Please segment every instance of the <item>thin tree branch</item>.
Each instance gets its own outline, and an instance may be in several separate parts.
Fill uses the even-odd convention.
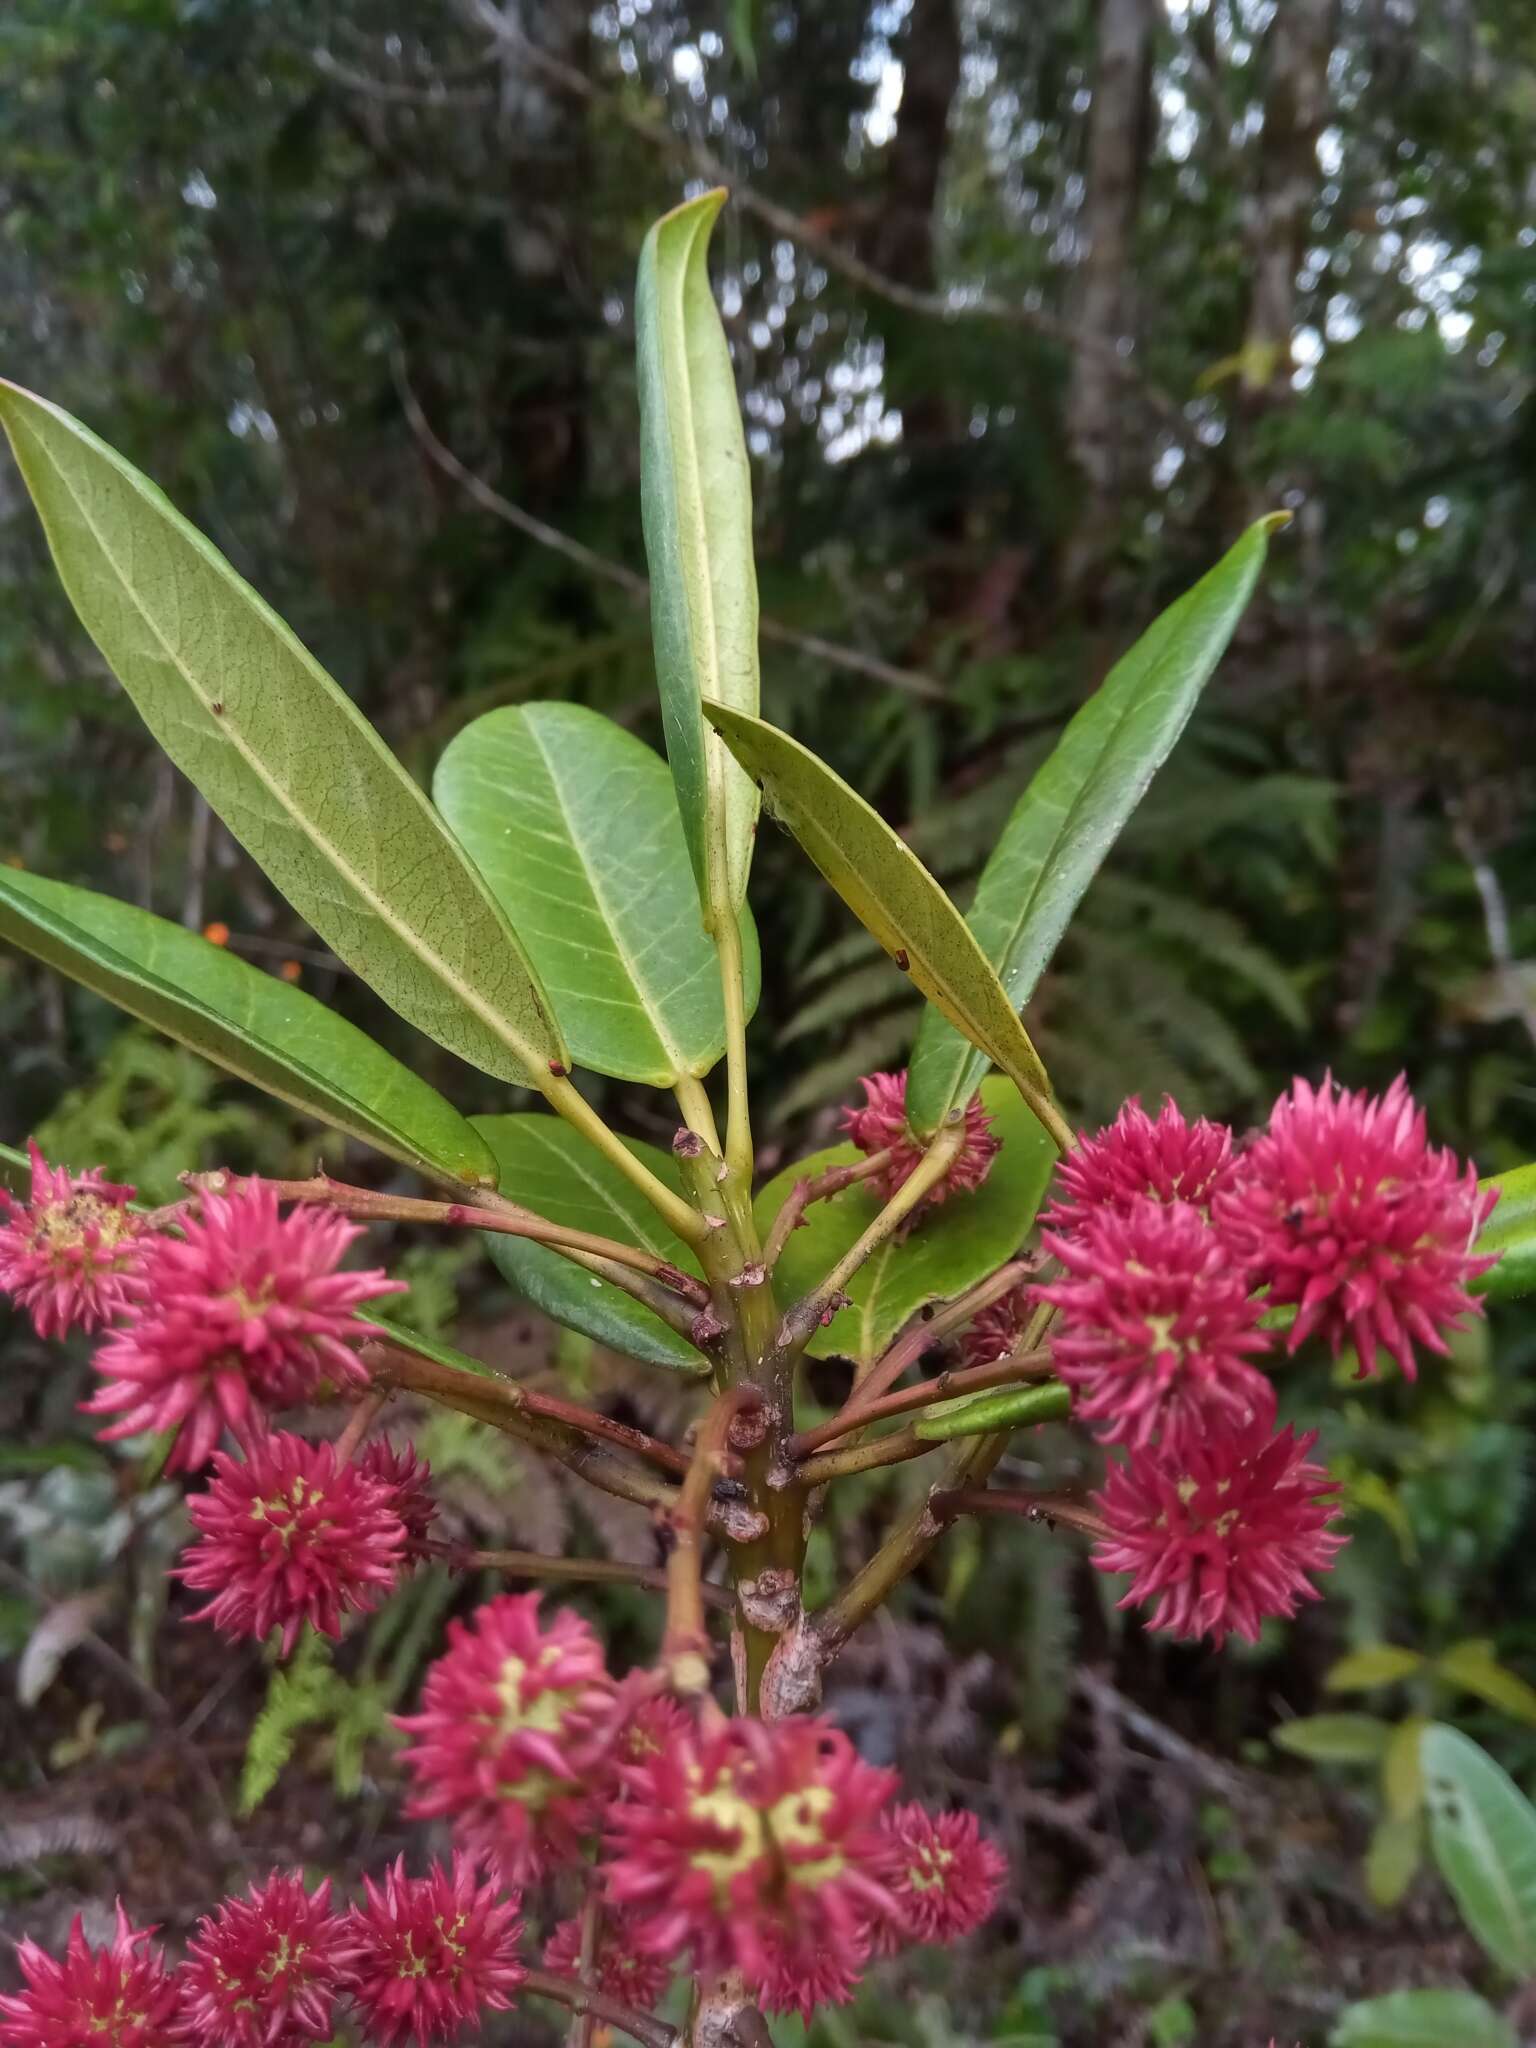
[[[940,1440],[919,1438],[909,1426],[867,1443],[840,1447],[811,1458],[792,1468],[795,1483],[808,1490],[834,1480],[927,1455],[940,1447]]]
[[[936,1345],[1001,1300],[1036,1269],[1032,1259],[1010,1261],[927,1317],[915,1320],[856,1383],[839,1414],[868,1405],[894,1385],[906,1369]]]
[[[628,2034],[647,2048],[682,2048],[683,2036],[666,2022],[608,1997],[590,1986],[542,1970],[528,1969],[523,1978],[521,1988],[526,1993],[558,2003],[576,2013],[589,2013]]]
[[[402,356],[396,351],[391,360],[395,384],[408,425],[430,460],[461,487],[481,508],[592,575],[619,588],[637,603],[649,603],[650,587],[647,577],[596,551],[515,504],[468,467],[439,438],[428,421],[409,382]],[[759,615],[759,632],[763,639],[794,648],[808,657],[868,678],[912,696],[940,702],[947,694],[942,684],[928,674],[896,666],[863,651],[838,645],[791,627],[768,615]]]
[[[512,1577],[555,1582],[627,1584],[665,1594],[668,1586],[667,1572],[659,1568],[637,1566],[613,1560],[557,1556],[519,1549],[489,1550],[462,1549],[454,1545],[428,1542],[424,1547],[428,1555],[438,1557],[457,1570],[488,1569]],[[728,1592],[720,1586],[701,1584],[701,1599],[706,1606],[724,1613],[734,1605]]]
[[[960,1395],[1050,1377],[1052,1356],[1048,1347],[1029,1351],[1016,1350],[999,1359],[972,1367],[945,1371],[933,1378],[843,1410],[828,1421],[787,1439],[783,1449],[791,1458],[802,1458],[865,1425]]]
[[[730,1433],[736,1418],[761,1405],[764,1397],[756,1387],[740,1384],[721,1395],[698,1427],[691,1463],[670,1519],[672,1546],[666,1569],[667,1614],[659,1664],[675,1692],[701,1696],[709,1686],[709,1638],[705,1624],[702,1585],[702,1542],[706,1514],[715,1480],[731,1462]]]
[[[806,1208],[816,1201],[833,1197],[847,1188],[882,1171],[892,1158],[892,1148],[886,1147],[854,1164],[828,1169],[817,1175],[797,1179],[777,1215],[763,1248],[763,1263],[772,1271],[793,1231],[800,1225]]]
[[[984,1515],[997,1514],[1019,1517],[1035,1523],[1062,1524],[1097,1540],[1109,1535],[1108,1526],[1097,1512],[1070,1496],[1003,1489],[956,1489],[931,1496],[932,1512],[944,1521],[961,1514]]]

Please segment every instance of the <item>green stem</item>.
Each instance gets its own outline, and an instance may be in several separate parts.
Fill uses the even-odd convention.
[[[626,1584],[661,1593],[667,1592],[667,1574],[661,1569],[632,1565],[612,1560],[564,1557],[517,1549],[495,1550],[460,1550],[451,1545],[428,1545],[428,1552],[458,1570],[486,1569],[512,1578],[554,1582]],[[706,1585],[701,1588],[701,1600],[709,1607],[728,1611],[732,1601],[720,1587]]]
[[[909,1426],[867,1443],[839,1448],[808,1459],[796,1468],[795,1476],[800,1485],[808,1489],[845,1477],[923,1456],[939,1447],[937,1441],[918,1438]]]
[[[717,1156],[722,1148],[711,1102],[702,1082],[695,1077],[684,1075],[676,1081],[673,1092],[686,1126],[698,1136]]]
[[[552,1108],[599,1150],[646,1198],[676,1235],[695,1248],[700,1244],[705,1229],[699,1216],[682,1198],[660,1181],[605,1123],[564,1074],[537,1076],[537,1084]]]
[[[947,1173],[964,1144],[964,1123],[959,1120],[940,1129],[910,1175],[843,1258],[834,1266],[817,1289],[787,1312],[778,1335],[778,1348],[791,1360],[798,1356],[818,1326],[834,1312],[847,1283],[880,1246],[886,1243]]]
[[[714,934],[719,964],[725,1020],[727,1079],[727,1105],[725,1161],[739,1189],[750,1190],[755,1161],[750,1120],[746,1057],[745,989],[739,920],[733,912],[716,917]]]
[[[1047,1347],[1032,1351],[1015,1350],[1006,1356],[983,1365],[942,1372],[934,1378],[854,1406],[846,1407],[830,1420],[790,1438],[784,1447],[791,1456],[802,1458],[843,1436],[863,1428],[867,1424],[963,1394],[991,1389],[1050,1376],[1052,1355]]]

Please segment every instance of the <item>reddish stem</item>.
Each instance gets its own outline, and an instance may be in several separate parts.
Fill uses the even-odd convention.
[[[1050,1376],[1051,1356],[1048,1348],[1025,1352],[1018,1351],[986,1364],[943,1372],[932,1378],[852,1408],[846,1407],[828,1421],[786,1440],[784,1450],[792,1458],[801,1458],[831,1442],[870,1423],[959,1395]]]
[[[1049,1525],[1060,1523],[1097,1540],[1109,1536],[1108,1526],[1094,1510],[1071,1496],[1000,1489],[959,1489],[934,1494],[930,1502],[931,1512],[941,1520],[949,1520],[962,1513],[1010,1515]]]
[[[763,1261],[770,1271],[774,1268],[789,1238],[802,1221],[805,1209],[813,1202],[832,1197],[849,1187],[877,1174],[889,1164],[893,1155],[892,1148],[884,1148],[858,1162],[797,1180],[777,1215],[763,1248]]]

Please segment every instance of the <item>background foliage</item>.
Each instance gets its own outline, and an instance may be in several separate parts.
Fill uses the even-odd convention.
[[[1087,1121],[1135,1090],[1246,1122],[1294,1069],[1378,1086],[1405,1066],[1440,1137],[1495,1172],[1536,1152],[1536,595],[1531,548],[1536,352],[1536,7],[1503,0],[755,0],[490,7],[480,0],[13,0],[0,27],[0,369],[98,426],[222,547],[354,694],[422,784],[467,718],[495,706],[571,698],[659,740],[641,571],[632,321],[635,255],[648,222],[687,188],[730,183],[716,266],[754,463],[766,715],[816,746],[962,892],[1058,729],[1145,623],[1269,505],[1295,512],[1216,684],[1073,926],[1031,1013],[1064,1099]],[[1241,1660],[1157,1650],[1105,1612],[1064,1545],[1033,1529],[958,1536],[879,1642],[852,1656],[836,1707],[864,1738],[991,1809],[1026,1877],[972,1977],[898,1989],[853,2024],[875,2038],[1172,2041],[1324,2036],[1344,1991],[1488,1976],[1418,1862],[1423,1816],[1393,1796],[1375,1736],[1310,1778],[1267,1743],[1279,1721],[1361,1707],[1385,1723],[1452,1712],[1527,1782],[1536,1759],[1531,1700],[1485,1673],[1536,1676],[1530,1591],[1529,1325],[1507,1315],[1421,1385],[1333,1403],[1329,1460],[1348,1474],[1356,1531],[1325,1610]],[[151,743],[70,617],[18,485],[0,475],[0,860],[98,887],[204,929],[394,1042],[388,1015],[289,914]],[[68,1386],[8,1327],[1,1390],[4,1643],[27,1642],[30,1588],[116,1600],[141,1688],[87,1725],[94,1677],[56,1681],[51,1731],[16,1724],[27,1786],[67,1784],[80,1824],[113,1828],[113,1741],[167,1772],[154,1697],[216,1737],[265,1696],[264,1673],[207,1707],[209,1675],[156,1666],[168,1509],[76,1436]],[[28,1133],[163,1196],[188,1161],[306,1171],[314,1133],[10,953],[0,959],[0,1142]],[[911,991],[777,834],[763,834],[753,898],[766,966],[754,1041],[774,1105],[765,1169],[831,1136],[827,1104],[911,1042]],[[270,1696],[244,1787],[293,1854],[283,1757],[334,1777],[360,1832],[378,1823],[383,1720],[442,1616],[424,1593],[338,1669],[316,1665]],[[467,1318],[531,1370],[586,1374],[615,1403],[679,1400],[547,1335],[441,1253],[407,1249],[418,1326]],[[564,1524],[565,1494],[442,1443],[467,1525]],[[16,1860],[15,1898],[37,1912],[87,1881],[66,1840]],[[856,1551],[912,1482],[877,1474],[817,1544]],[[1339,1697],[1340,1657],[1388,1641],[1423,1659],[1380,1693]],[[118,1871],[170,1914],[196,1907],[198,1841],[154,1869]],[[505,1111],[508,1093],[443,1053],[436,1075],[469,1110]],[[664,1143],[654,1108],[614,1085],[614,1115]],[[610,1630],[645,1626],[615,1599]]]

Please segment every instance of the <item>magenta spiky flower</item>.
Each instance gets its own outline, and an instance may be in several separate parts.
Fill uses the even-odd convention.
[[[840,1126],[856,1147],[868,1156],[890,1148],[894,1157],[867,1183],[884,1203],[905,1183],[923,1156],[923,1148],[909,1130],[906,1117],[907,1072],[879,1073],[860,1079],[867,1100],[862,1108],[842,1110]],[[984,1182],[1002,1142],[991,1135],[990,1120],[978,1094],[965,1107],[963,1146],[945,1176],[926,1199],[931,1204],[940,1204],[954,1194],[974,1190]]]
[[[1075,1232],[1042,1232],[1042,1244],[1065,1268],[1065,1277],[1034,1292],[1060,1311],[1050,1342],[1057,1373],[1073,1390],[1075,1416],[1094,1425],[1101,1439],[1141,1448],[1160,1438],[1171,1444],[1218,1424],[1243,1424],[1251,1415],[1272,1426],[1276,1405],[1271,1383],[1247,1361],[1267,1348],[1269,1339],[1258,1327],[1260,1305],[1250,1296],[1248,1277],[1195,1207],[1137,1195],[1125,1208],[1089,1210]]]
[[[180,1996],[151,1928],[133,1929],[119,1901],[112,1944],[96,1949],[86,1940],[80,1916],[73,1921],[63,1959],[55,1959],[28,1938],[18,1944],[16,1955],[26,1986],[20,1993],[0,1997],[0,2048],[172,2048]]]
[[[244,1461],[219,1451],[214,1458],[214,1478],[205,1492],[188,1499],[188,1513],[200,1536],[184,1553],[177,1573],[190,1588],[214,1595],[192,1618],[209,1621],[225,1636],[264,1638],[273,1628],[281,1628],[283,1653],[288,1654],[305,1620],[326,1636],[338,1637],[345,1614],[370,1611],[397,1580],[404,1548],[404,1527],[384,1488],[350,1464],[338,1464],[333,1445],[310,1443],[288,1432],[276,1432],[250,1441]]]
[[[949,1943],[983,1925],[994,1909],[1007,1874],[1007,1861],[994,1843],[983,1834],[976,1816],[964,1810],[933,1814],[919,1804],[911,1803],[890,1809],[881,1820],[885,1848],[881,1874],[894,1903],[894,1914],[877,1929],[877,1944],[881,1953],[896,1953],[907,1941]]]
[[[628,1797],[609,1807],[608,1895],[633,1915],[636,1941],[650,1953],[674,1959],[690,1949],[695,1970],[737,1969],[769,2009],[809,2012],[816,2003],[846,1999],[870,1951],[871,1923],[892,1909],[878,1870],[883,1841],[876,1822],[895,1788],[895,1774],[864,1763],[843,1733],[821,1718],[793,1718],[766,1723],[744,1717],[689,1734],[624,1772]]]
[[[992,1363],[1007,1356],[1021,1341],[1035,1298],[1032,1284],[1023,1280],[1001,1299],[974,1316],[962,1337],[960,1346],[964,1365],[970,1367]]]
[[[604,1912],[595,1959],[594,1981],[603,1993],[641,2011],[653,2008],[665,1993],[674,1973],[668,1959],[645,1951],[637,1942],[630,1917],[616,1908]],[[560,1921],[546,1944],[542,1959],[544,1968],[561,1977],[578,1979],[582,1929],[579,1916]]]
[[[357,1946],[356,1979],[351,1996],[363,2020],[363,2032],[380,2048],[391,2048],[411,2037],[421,2048],[448,2041],[480,2020],[483,2010],[505,2010],[526,1973],[516,1954],[521,1929],[516,1898],[503,1898],[494,1879],[479,1880],[473,1860],[456,1852],[450,1872],[434,1861],[424,1878],[407,1878],[402,1857],[386,1872],[382,1884],[364,1878],[365,1899],[349,1915],[349,1931]]]
[[[58,1338],[71,1328],[96,1331],[130,1309],[138,1293],[137,1278],[145,1242],[142,1221],[128,1207],[136,1190],[105,1181],[99,1169],[75,1175],[48,1165],[34,1140],[28,1143],[32,1176],[26,1204],[0,1189],[0,1289],[28,1311],[40,1337]]]
[[[1302,1601],[1320,1597],[1306,1574],[1329,1569],[1346,1538],[1332,1529],[1337,1503],[1329,1473],[1309,1458],[1316,1432],[1297,1438],[1289,1426],[1273,1435],[1258,1422],[1236,1431],[1218,1431],[1173,1455],[1162,1450],[1132,1452],[1125,1462],[1111,1466],[1096,1504],[1108,1531],[1091,1555],[1099,1570],[1133,1574],[1121,1607],[1156,1601],[1148,1626],[1187,1639],[1206,1637],[1219,1647],[1230,1631],[1255,1642],[1266,1616],[1290,1618]]]
[[[1496,1192],[1479,1190],[1474,1167],[1427,1143],[1425,1118],[1399,1076],[1382,1097],[1342,1090],[1327,1076],[1316,1090],[1300,1079],[1275,1103],[1267,1131],[1256,1139],[1213,1206],[1216,1224],[1235,1257],[1249,1264],[1256,1283],[1268,1285],[1271,1305],[1296,1304],[1299,1310],[1288,1341],[1292,1351],[1315,1331],[1338,1353],[1348,1343],[1358,1351],[1361,1377],[1374,1372],[1378,1344],[1395,1357],[1407,1379],[1416,1377],[1415,1344],[1444,1353],[1446,1332],[1480,1309],[1466,1284],[1496,1261],[1475,1255],[1472,1244],[1496,1201]]]
[[[199,1923],[178,1976],[184,2003],[181,2025],[186,2038],[198,2048],[292,2048],[331,2037],[336,1996],[350,1984],[359,1948],[346,1918],[331,1910],[329,1879],[309,1893],[298,1872],[274,1873],[239,1898],[231,1898]]]
[[[447,1651],[427,1670],[419,1712],[396,1723],[415,1739],[403,1754],[417,1785],[407,1812],[418,1817],[447,1817],[463,1846],[490,1861],[512,1883],[522,1884],[579,1853],[581,1834],[592,1822],[615,1729],[615,1687],[606,1670],[602,1646],[588,1623],[570,1609],[559,1609],[541,1626],[538,1593],[501,1595],[479,1606],[469,1620],[449,1623]]]
[[[1080,1228],[1089,1215],[1107,1209],[1121,1212],[1142,1196],[1162,1203],[1183,1202],[1206,1211],[1232,1172],[1232,1134],[1228,1128],[1200,1118],[1191,1125],[1171,1100],[1166,1100],[1156,1118],[1149,1117],[1134,1096],[1125,1103],[1115,1120],[1093,1135],[1083,1135],[1057,1165],[1055,1197],[1040,1219],[1045,1226],[1062,1233]]]
[[[94,1361],[107,1382],[86,1406],[88,1411],[120,1418],[100,1434],[110,1440],[149,1430],[179,1430],[167,1469],[195,1469],[206,1463],[225,1426],[241,1433],[260,1423],[268,1411],[313,1398],[326,1380],[360,1386],[369,1378],[354,1349],[373,1332],[353,1313],[362,1303],[402,1289],[379,1270],[338,1272],[340,1258],[361,1230],[330,1210],[301,1205],[282,1218],[274,1190],[262,1181],[248,1180],[199,1197],[200,1213],[183,1215],[180,1236],[151,1239],[143,1263],[145,1305],[132,1324],[106,1341]]]
[[[384,1489],[390,1505],[404,1526],[408,1551],[422,1544],[429,1537],[438,1509],[429,1488],[430,1466],[408,1445],[398,1448],[381,1437],[364,1446],[354,1461],[360,1473]]]

